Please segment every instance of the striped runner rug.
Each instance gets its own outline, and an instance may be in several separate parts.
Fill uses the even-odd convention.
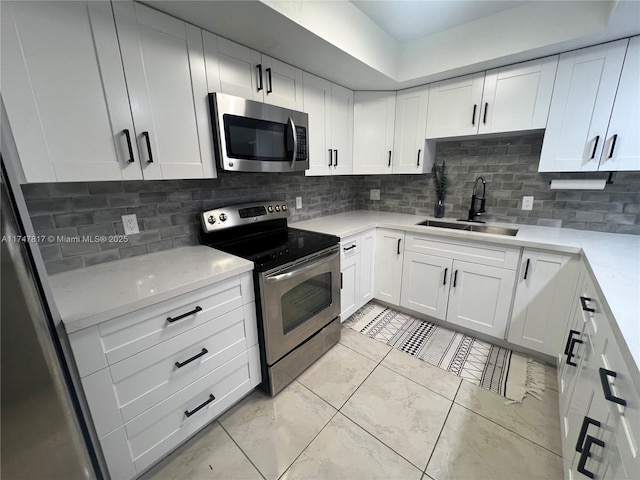
[[[544,391],[544,367],[538,362],[505,348],[438,326],[434,324],[394,310],[375,302],[369,302],[345,321],[343,325],[458,376],[483,388],[520,403],[527,393],[539,399]]]

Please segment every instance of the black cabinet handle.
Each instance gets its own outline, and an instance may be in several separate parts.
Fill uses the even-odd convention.
[[[448,268],[445,268],[443,278],[443,285],[446,285],[447,274],[448,272]]]
[[[606,399],[614,403],[618,404],[622,406],[626,406],[627,404],[626,400],[615,396],[612,394],[609,382],[607,377],[618,377],[616,372],[600,367],[599,369],[599,373],[602,386],[605,398]]]
[[[268,86],[266,92],[268,94],[272,93],[272,81],[271,68],[266,68],[266,72],[268,73]]]
[[[185,411],[185,413],[186,417],[189,417],[196,413],[207,405],[215,400],[214,394],[210,394],[208,400],[207,400],[191,411]]]
[[[585,444],[585,438],[587,435],[588,428],[591,424],[599,428],[601,426],[600,422],[589,417],[585,416],[583,420],[576,444],[575,451],[579,453],[583,452]]]
[[[477,104],[474,104],[473,108],[472,117],[472,125],[475,125],[475,117],[477,109]]]
[[[123,132],[126,138],[129,157],[128,162],[130,163],[134,163],[134,157],[132,145],[131,140],[130,133],[128,129],[124,129]]]
[[[389,151],[388,154],[388,167],[391,167],[391,161],[392,151]]]
[[[530,259],[527,259],[524,275],[523,279],[525,280],[527,279],[528,271],[530,263]]]
[[[586,469],[586,464],[587,458],[591,457],[591,453],[590,451],[592,444],[600,445],[601,449],[605,447],[605,443],[601,440],[591,436],[587,436],[585,441],[584,448],[580,456],[577,467],[577,471],[582,474],[590,478],[595,478],[594,474]]]
[[[486,124],[487,115],[488,107],[488,103],[485,103],[485,106],[483,118],[483,124]]]
[[[573,335],[578,334],[580,334],[580,332],[576,330],[570,330],[565,347],[564,354],[567,355],[568,355],[571,347],[571,341],[573,337]]]
[[[590,159],[594,159],[595,157],[596,152],[599,141],[599,136],[596,136],[592,153]]]
[[[332,149],[328,149],[329,155],[329,165],[327,166],[332,166],[333,162],[333,151]]]
[[[338,150],[336,149],[334,149],[335,158],[335,162],[334,166],[337,167],[338,165]]]
[[[591,308],[586,305],[586,302],[588,302],[592,301],[592,299],[587,297],[580,296],[581,306],[582,306],[582,310],[588,312],[595,312],[595,309]]]
[[[196,306],[193,310],[175,317],[169,317],[167,318],[167,322],[172,323],[179,320],[202,311],[202,307]]]
[[[403,239],[398,239],[397,248],[397,254],[400,255],[401,253],[400,248],[401,244],[401,240]]]
[[[454,275],[453,287],[455,288],[457,285],[457,280],[458,270],[455,270]]]
[[[208,352],[207,348],[202,348],[201,352],[191,357],[183,362],[175,362],[175,366],[178,368],[182,368],[184,366],[201,357],[207,354]]]
[[[567,352],[566,364],[576,367],[578,365],[570,360],[575,356],[574,349],[575,345],[578,344],[583,344],[583,341],[576,338],[572,338],[570,342],[569,349],[568,354]]]
[[[417,166],[420,166],[420,159],[421,149],[418,150],[417,159]]]
[[[145,137],[148,154],[148,158],[147,163],[153,163],[153,159],[151,145],[150,140],[149,133],[150,132],[146,131],[141,134]]]
[[[355,244],[350,246],[342,249],[345,251],[348,251],[353,249],[357,247],[356,246]]]
[[[616,133],[613,137],[611,148],[608,157],[609,159],[612,158],[617,140],[618,135]]]
[[[343,274],[341,271],[340,276],[340,288],[342,291],[343,287]]]
[[[256,67],[258,71],[258,79],[259,83],[258,84],[257,91],[259,92],[263,90],[263,81],[262,68],[262,64],[258,64]]]

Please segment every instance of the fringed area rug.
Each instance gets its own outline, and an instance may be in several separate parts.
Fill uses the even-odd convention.
[[[527,392],[539,399],[544,391],[544,367],[540,363],[512,351],[399,312],[371,301],[345,321],[345,326],[409,354],[437,367],[441,368],[479,386],[514,401],[521,402]]]

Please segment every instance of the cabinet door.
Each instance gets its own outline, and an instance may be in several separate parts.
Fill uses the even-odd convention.
[[[404,256],[400,305],[425,314],[437,319],[446,320],[447,304],[453,261],[450,259],[406,251]]]
[[[571,256],[524,249],[517,284],[513,311],[508,336],[510,342],[553,356],[560,352],[573,301],[577,277],[576,265]]]
[[[219,92],[262,102],[264,98],[264,76],[264,72],[260,53],[241,45],[203,30],[202,32],[206,62],[208,92]]]
[[[358,301],[358,297],[360,277],[360,255],[358,254],[349,257],[341,262],[341,275],[342,279],[341,298],[341,322],[343,322],[359,308]]]
[[[114,10],[136,132],[136,139],[140,149],[144,179],[200,178],[214,176],[214,169],[210,131],[208,120],[206,75],[200,29],[142,5],[130,2],[113,2]]]
[[[353,170],[355,174],[371,174],[392,173],[392,166],[393,140],[395,117],[395,92],[366,92],[355,92],[354,109],[354,143],[353,147],[354,165]]]
[[[374,291],[374,297],[380,300],[396,305],[400,305],[400,294],[402,273],[404,232],[395,230],[377,229],[376,238],[375,272]]]
[[[332,148],[333,154],[331,159],[332,167],[332,174],[349,174],[353,173],[353,139],[354,117],[354,93],[350,90],[332,83],[331,90],[331,112],[330,139],[328,148]]]
[[[546,126],[558,61],[558,55],[492,70],[486,72],[482,101],[482,109],[479,124],[478,133],[487,133],[504,132],[545,128]]]
[[[430,84],[427,117],[426,138],[438,138],[476,134],[478,130],[485,73],[478,73]]]
[[[511,270],[458,261],[454,261],[446,321],[499,338],[505,338],[505,333],[508,320],[515,278],[515,272]]]
[[[597,171],[610,116],[622,67],[628,40],[624,39],[619,41],[561,54],[559,62],[539,166],[540,172],[559,171]]]
[[[433,164],[425,149],[427,111],[429,87],[427,85],[398,92],[396,100],[396,110],[393,158],[392,173],[429,173]]]
[[[359,307],[363,306],[373,298],[374,292],[374,279],[375,243],[376,236],[375,229],[360,234],[360,280]]]
[[[304,72],[303,77],[304,110],[309,116],[308,146],[309,150],[309,169],[304,173],[308,176],[331,174],[333,155],[329,143],[331,125],[330,120],[331,110],[331,83],[318,77]]]
[[[640,82],[640,35],[630,39],[619,83],[614,106],[600,160],[599,170],[610,171],[625,171],[640,170],[640,137],[638,133],[640,129]]]
[[[303,111],[304,107],[303,96],[303,74],[301,70],[292,66],[262,54],[263,73],[265,85],[264,103],[276,105],[281,107],[296,110]]]
[[[137,149],[132,144],[132,153],[127,146],[126,130],[134,143],[134,131],[113,17],[110,4],[105,2],[2,2],[2,93],[27,182],[79,181],[137,179],[142,178]]]

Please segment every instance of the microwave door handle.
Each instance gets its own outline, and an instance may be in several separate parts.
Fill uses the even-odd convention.
[[[293,150],[291,163],[290,167],[293,171],[295,163],[297,155],[297,150],[298,144],[296,132],[296,128],[292,118],[290,116],[288,120],[288,125],[290,126],[292,134],[293,142]]]
[[[281,281],[290,279],[303,274],[315,268],[320,264],[326,261],[330,261],[339,255],[339,251],[335,251],[323,256],[316,258],[311,264],[302,266],[298,265],[293,266],[284,273],[279,274],[274,276],[269,276],[265,278],[266,282],[273,283]]]

